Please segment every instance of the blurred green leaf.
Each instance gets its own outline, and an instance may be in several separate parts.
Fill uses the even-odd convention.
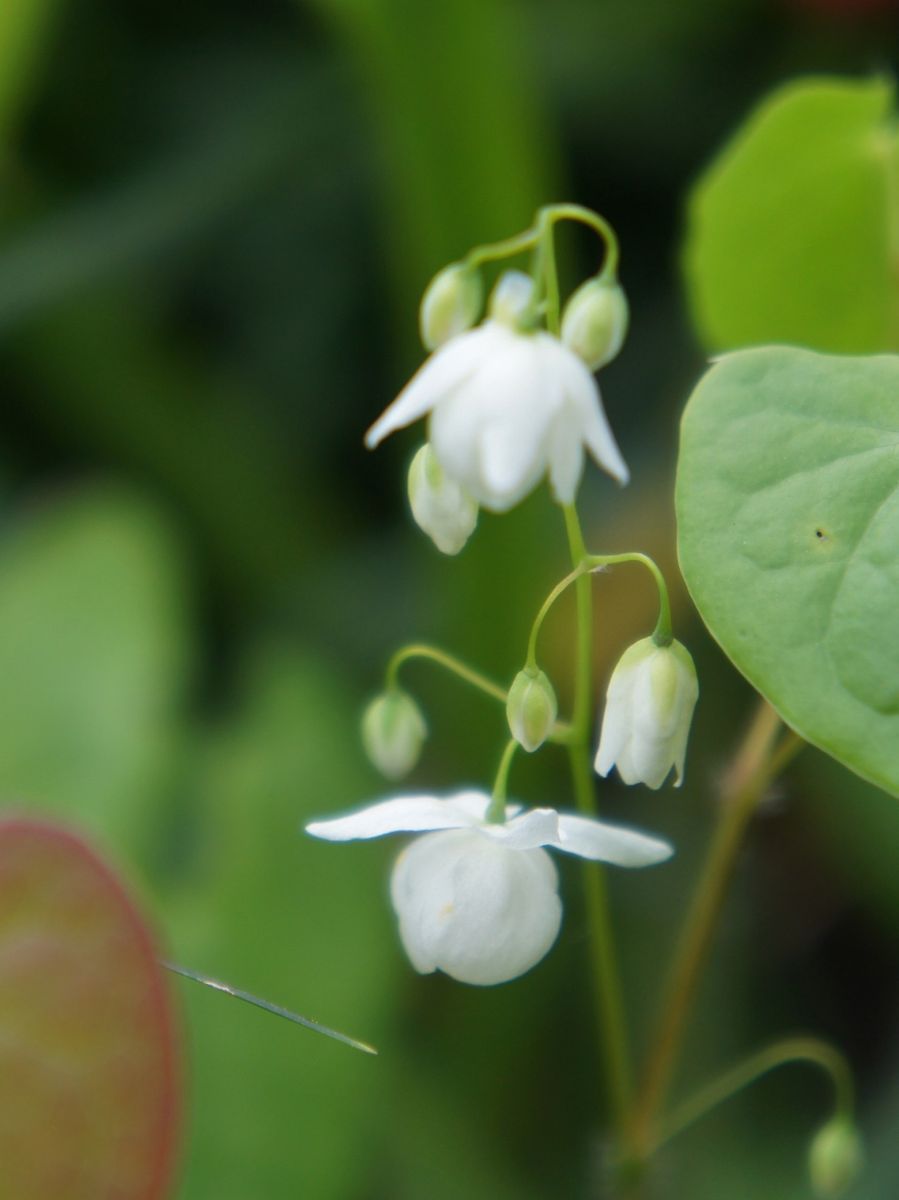
[[[370,777],[357,744],[357,713],[342,688],[321,664],[288,645],[275,645],[253,657],[242,712],[211,738],[200,774],[201,804],[194,814],[204,831],[190,889],[171,899],[168,921],[177,960],[376,1044],[381,1057],[368,1057],[264,1013],[238,1007],[206,989],[183,983],[193,1050],[193,1116],[183,1200],[244,1200],[251,1195],[280,1200],[306,1195],[324,1199],[363,1194],[374,1151],[372,1112],[389,1104],[390,1061],[385,1045],[387,1015],[395,1003],[396,970],[400,961],[386,894],[386,856],[397,849],[367,845],[330,846],[302,835],[303,821],[361,801]]]
[[[555,166],[544,117],[533,90],[533,68],[521,30],[522,12],[511,0],[459,0],[449,5],[434,6],[405,0],[316,0],[316,6],[337,23],[360,64],[385,162],[384,189],[392,253],[391,264],[405,304],[415,303],[429,276],[477,242],[500,238],[527,226],[537,206],[545,201]],[[414,331],[414,316],[407,325]]]
[[[22,107],[35,87],[37,70],[56,11],[62,7],[60,0],[4,0],[0,7],[0,141],[5,153],[7,140]]]
[[[118,881],[85,844],[59,827],[26,818],[0,820],[0,1069],[5,1083],[0,1100],[0,1154],[4,1165],[0,1193],[8,1200],[89,1200],[114,1196],[119,1200],[160,1200],[169,1193],[180,1104],[177,1090],[180,1085],[170,1000],[149,932]]]
[[[899,643],[896,634],[896,598],[899,588],[899,406],[899,357],[857,359],[827,356],[784,346],[744,351],[726,357],[707,372],[690,399],[683,421],[677,485],[680,557],[684,578],[702,618],[733,662],[802,736],[891,793],[899,795]]]
[[[701,339],[713,351],[773,341],[790,342],[835,352],[862,353],[899,347],[899,279],[894,268],[899,247],[899,201],[893,83],[883,79],[857,81],[815,79],[789,84],[764,101],[701,178],[690,197],[684,263],[688,293]]]
[[[153,510],[130,493],[102,488],[63,499],[8,527],[0,548],[0,800],[55,811],[86,824],[103,838],[134,853],[145,846],[161,782],[169,768],[174,741],[173,717],[182,693],[187,659],[180,560],[167,530]]]

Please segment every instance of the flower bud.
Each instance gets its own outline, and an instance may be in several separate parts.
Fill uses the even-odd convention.
[[[617,281],[611,282],[593,278],[581,285],[570,298],[565,307],[561,327],[561,340],[594,371],[611,361],[619,352],[628,328],[628,307],[626,297]]]
[[[418,450],[411,463],[408,476],[408,495],[413,516],[417,524],[432,540],[439,550],[448,555],[458,554],[475,528],[478,520],[478,504],[458,483],[446,476],[430,445],[426,443]]]
[[[855,1179],[863,1167],[864,1151],[858,1131],[847,1117],[837,1116],[826,1123],[815,1136],[811,1144],[809,1154],[809,1170],[814,1193],[823,1200],[841,1195]]]
[[[510,688],[507,701],[507,719],[512,736],[527,752],[533,752],[541,746],[553,728],[557,714],[557,699],[552,685],[544,672],[533,668],[525,668],[517,674]]]
[[[387,779],[399,779],[407,775],[417,763],[423,742],[427,734],[427,727],[419,708],[408,694],[399,689],[391,689],[372,700],[365,710],[362,720],[362,738],[365,751],[372,762]]]
[[[595,766],[596,772],[605,777],[615,764],[623,781],[628,784],[643,783],[654,789],[659,788],[673,766],[676,786],[680,786],[692,716],[698,696],[698,683],[692,659],[685,647],[676,640],[662,647],[650,636],[634,644],[626,651],[613,671],[608,690]]]
[[[419,311],[419,325],[422,342],[429,351],[433,351],[455,336],[471,328],[480,314],[483,298],[481,278],[478,270],[459,263],[453,263],[441,270],[431,281],[424,292]]]
[[[535,286],[534,280],[524,272],[514,270],[503,273],[494,289],[489,302],[489,314],[491,319],[516,330],[526,329],[534,324],[534,310]]]

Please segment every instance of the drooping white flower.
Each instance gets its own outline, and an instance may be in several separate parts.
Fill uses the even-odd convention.
[[[478,505],[455,480],[449,478],[437,460],[430,446],[427,442],[413,457],[408,476],[408,494],[413,517],[420,528],[429,536],[440,551],[449,556],[459,553],[476,527],[478,518]]]
[[[394,833],[424,833],[400,854],[392,873],[391,899],[399,921],[401,939],[412,964],[421,974],[440,970],[463,983],[495,985],[518,977],[541,960],[554,943],[562,917],[556,870],[545,846],[588,859],[631,868],[664,862],[673,852],[669,843],[630,829],[547,808],[524,810],[518,805],[508,805],[504,824],[489,823],[486,819],[491,797],[480,791],[464,791],[446,798],[430,795],[391,798],[335,819],[313,822],[305,827],[312,836],[334,841],[375,838]]]
[[[491,319],[445,343],[430,357],[397,398],[367,432],[366,443],[372,449],[387,436],[430,413],[429,441],[443,469],[485,508],[498,512],[507,510],[526,496],[548,471],[554,497],[563,505],[573,501],[583,469],[585,445],[599,465],[623,485],[630,476],[605,416],[596,382],[583,362],[557,338],[545,332],[520,328],[532,299],[533,283],[527,276],[511,272],[500,281],[491,305]]]
[[[673,767],[676,787],[681,784],[690,725],[699,690],[695,668],[689,652],[677,640],[661,647],[650,636],[632,645],[619,660],[609,684],[595,764],[596,772],[605,777],[614,765],[626,784],[643,783],[654,789],[659,788]]]

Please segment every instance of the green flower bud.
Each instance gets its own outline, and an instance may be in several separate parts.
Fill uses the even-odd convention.
[[[502,273],[491,295],[489,306],[489,314],[491,319],[516,331],[523,331],[533,328],[536,320],[535,300],[536,286],[532,277],[521,271],[513,270]]]
[[[822,1127],[812,1141],[809,1153],[809,1170],[814,1193],[823,1200],[841,1195],[855,1179],[863,1167],[864,1153],[860,1136],[852,1122],[847,1117],[835,1116]]]
[[[592,278],[580,286],[568,300],[562,317],[561,340],[594,371],[611,361],[619,352],[628,328],[628,306],[625,294],[618,283]]]
[[[440,551],[449,556],[459,553],[476,527],[479,512],[477,502],[457,483],[446,475],[427,442],[416,454],[411,463],[408,478],[408,494],[413,517],[420,528],[429,536]]]
[[[455,336],[471,328],[480,314],[483,300],[483,292],[480,274],[476,268],[471,268],[459,263],[453,263],[441,270],[431,281],[425,291],[420,305],[419,316],[420,333],[423,344],[429,351],[433,351]]]
[[[510,688],[507,701],[507,719],[512,736],[527,752],[533,752],[541,746],[553,728],[558,710],[557,699],[552,685],[544,672],[533,668],[525,668],[517,674]]]
[[[363,745],[370,760],[387,779],[399,779],[407,775],[417,763],[423,742],[427,734],[427,726],[419,708],[408,694],[399,689],[393,689],[376,697],[367,707],[363,715],[361,728]]]

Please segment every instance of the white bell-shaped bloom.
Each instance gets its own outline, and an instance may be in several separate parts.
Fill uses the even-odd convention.
[[[313,836],[334,841],[377,838],[392,833],[424,833],[401,853],[393,870],[391,898],[399,920],[401,940],[414,967],[423,974],[439,969],[461,982],[487,986],[513,980],[539,962],[555,941],[561,919],[556,870],[545,848],[626,867],[648,866],[666,860],[673,851],[667,842],[627,828],[547,808],[523,810],[518,805],[507,805],[505,823],[488,823],[489,795],[467,790],[446,798],[430,795],[399,797],[382,801],[342,817],[310,823],[305,830]]]
[[[420,528],[427,534],[442,553],[452,556],[459,553],[476,527],[479,509],[476,503],[454,479],[449,479],[427,442],[416,454],[411,463],[408,478],[408,494],[413,517]]]
[[[496,512],[505,511],[523,499],[548,472],[553,495],[563,505],[573,501],[582,473],[585,446],[602,468],[624,485],[630,476],[605,416],[596,382],[585,364],[558,339],[545,332],[520,328],[533,286],[529,278],[512,272],[501,280],[491,306],[491,319],[443,344],[429,359],[366,434],[366,444],[373,449],[387,436],[430,413],[429,441],[442,468],[482,506]]]
[[[650,636],[637,642],[626,651],[615,668],[609,684],[595,764],[596,772],[605,777],[614,765],[626,784],[643,783],[654,789],[660,788],[673,766],[676,786],[681,784],[691,721],[699,690],[695,668],[689,652],[676,640],[662,647]]]

